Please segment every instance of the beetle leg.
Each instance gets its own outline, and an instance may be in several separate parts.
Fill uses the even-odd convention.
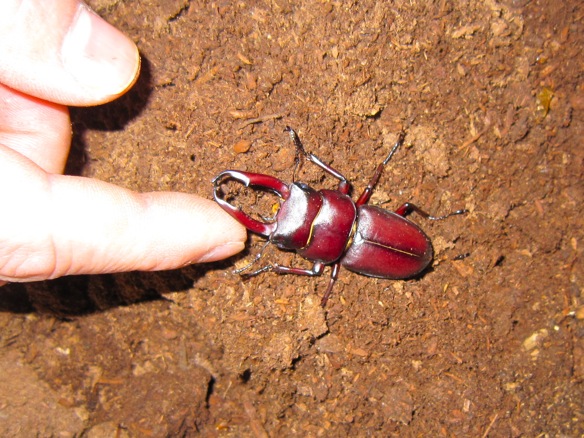
[[[403,217],[404,217],[414,212],[418,214],[424,218],[430,220],[443,220],[451,216],[464,214],[468,212],[466,209],[461,209],[442,216],[433,216],[429,214],[414,204],[409,203],[405,203],[394,212]]]
[[[292,142],[294,143],[296,152],[295,155],[295,165],[293,175],[293,181],[297,180],[296,179],[296,173],[298,169],[300,162],[300,158],[308,155],[305,150],[296,132],[290,127],[286,125],[284,131],[289,133]]]
[[[382,163],[379,164],[374,174],[369,183],[360,196],[356,202],[357,207],[358,206],[366,204],[370,198],[374,188],[378,182],[384,168],[390,160],[394,154],[403,142],[405,136],[405,132],[401,131],[396,142],[387,156]]]
[[[289,133],[290,137],[296,148],[296,153],[294,174],[295,176],[300,160],[300,156],[303,156],[310,161],[331,175],[340,180],[338,188],[339,191],[344,194],[350,194],[351,186],[346,177],[335,169],[323,162],[317,157],[314,154],[306,152],[296,132],[291,128],[287,126],[284,130]]]
[[[307,269],[284,266],[276,264],[270,264],[263,267],[253,272],[246,274],[242,274],[243,277],[247,278],[266,272],[271,271],[280,274],[291,274],[309,276],[320,276],[324,269],[324,264],[319,262],[315,262],[312,269]]]
[[[241,274],[240,272],[243,270],[238,270],[234,272],[239,273],[240,273],[240,275],[243,279],[247,279],[262,273],[270,271],[273,269],[273,265],[267,265],[257,270],[250,273]],[[249,266],[252,264],[248,265]]]
[[[326,307],[325,306],[332,292],[333,287],[338,277],[338,275],[340,268],[340,263],[337,263],[332,266],[332,271],[330,280],[326,291],[322,298],[320,303],[322,307]]]
[[[307,269],[291,267],[284,266],[276,264],[272,265],[272,271],[281,274],[290,274],[310,276],[320,276],[324,269],[324,264],[320,262],[315,262],[312,269]]]
[[[263,255],[264,251],[270,243],[270,240],[267,240],[264,244],[259,252],[250,263],[243,267],[235,270],[233,272],[234,274],[247,275],[241,273],[247,270],[252,266],[259,261],[259,260]]]
[[[277,264],[269,265],[248,275],[254,275],[268,271],[272,271],[281,274],[292,274],[310,276],[320,276],[323,272],[325,264],[316,261],[311,269],[307,269],[283,266]],[[340,270],[340,262],[336,262],[332,267],[331,277],[326,291],[321,300],[320,305],[324,308],[332,292],[333,287],[338,277],[338,274]]]

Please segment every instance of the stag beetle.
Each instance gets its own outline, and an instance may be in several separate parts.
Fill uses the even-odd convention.
[[[248,274],[242,274],[247,277],[268,271],[284,274],[315,276],[322,275],[325,265],[332,265],[332,274],[326,291],[321,300],[321,306],[325,305],[330,296],[341,265],[354,272],[373,277],[392,279],[405,279],[415,276],[425,269],[432,260],[433,252],[431,241],[417,225],[404,217],[414,211],[429,220],[440,220],[453,215],[463,214],[467,210],[458,210],[445,216],[433,217],[412,203],[405,203],[394,212],[367,204],[383,170],[403,141],[406,133],[401,132],[397,141],[385,159],[378,166],[372,178],[356,202],[349,196],[351,185],[342,174],[312,154],[306,152],[296,132],[290,127],[285,128],[296,148],[294,176],[302,157],[307,159],[340,181],[337,190],[316,190],[304,183],[296,181],[289,185],[278,179],[268,175],[232,170],[223,171],[213,179],[215,200],[221,207],[249,230],[267,238],[266,245],[271,242],[281,249],[295,251],[304,258],[314,263],[312,269],[307,269],[270,264]],[[221,185],[229,180],[234,180],[246,186],[274,192],[283,200],[275,218],[263,222],[252,218],[237,207],[225,200]],[[236,271],[240,274],[251,267],[262,256],[261,251],[252,263]]]

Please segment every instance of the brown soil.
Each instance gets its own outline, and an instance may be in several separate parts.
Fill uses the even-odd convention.
[[[583,255],[584,151],[583,2],[508,0],[357,2],[220,2],[92,0],[94,9],[137,41],[143,55],[143,74],[132,92],[110,105],[73,111],[76,137],[69,170],[141,191],[168,190],[191,192],[211,198],[211,178],[223,169],[232,168],[270,174],[291,181],[294,150],[282,128],[288,124],[298,130],[307,148],[351,179],[358,195],[404,125],[407,129],[406,144],[388,165],[371,202],[392,210],[409,200],[438,215],[465,207],[470,213],[433,224],[412,216],[432,238],[436,254],[433,267],[418,279],[402,281],[372,279],[343,270],[326,310],[318,306],[330,273],[318,278],[265,274],[244,282],[231,271],[261,248],[261,238],[250,238],[250,252],[225,262],[168,272],[76,277],[29,285],[10,285],[0,290],[0,407],[2,436],[300,436],[581,436],[584,432],[584,272]],[[337,182],[305,163],[300,177],[314,187],[333,187]],[[265,259],[291,265],[308,265],[293,254],[269,249]],[[252,209],[252,196],[240,200]]]

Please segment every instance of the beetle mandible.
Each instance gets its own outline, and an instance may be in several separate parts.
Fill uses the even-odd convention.
[[[429,220],[441,220],[453,215],[467,213],[463,208],[443,216],[433,217],[412,203],[405,203],[394,212],[367,204],[384,168],[402,143],[406,134],[402,131],[387,157],[377,167],[367,186],[355,202],[350,197],[351,185],[341,173],[312,154],[306,152],[296,132],[290,127],[285,128],[296,148],[294,175],[303,156],[339,181],[338,190],[316,190],[304,183],[295,181],[289,185],[272,176],[235,170],[225,170],[213,179],[215,200],[226,211],[250,231],[268,238],[266,244],[271,242],[281,249],[294,251],[313,263],[312,269],[269,264],[244,276],[251,276],[268,271],[284,274],[315,276],[321,275],[326,265],[332,265],[331,277],[326,291],[321,300],[321,306],[325,305],[330,296],[341,266],[354,272],[368,276],[389,279],[407,279],[420,273],[431,263],[433,252],[431,241],[419,226],[404,217],[414,211]],[[225,200],[221,185],[229,180],[234,180],[246,186],[274,192],[282,199],[278,213],[274,219],[256,220]],[[261,258],[261,251],[252,263],[236,271],[241,274]]]

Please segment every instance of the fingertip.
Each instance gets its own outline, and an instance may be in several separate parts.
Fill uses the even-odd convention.
[[[225,259],[230,257],[240,252],[244,249],[244,242],[237,241],[235,242],[230,242],[221,244],[213,248],[193,263],[203,263],[217,261]]]
[[[244,248],[247,237],[247,233],[245,228],[228,214],[218,205],[213,201],[189,195],[184,195],[189,197],[191,211],[192,209],[190,230],[192,234],[188,237],[198,244],[195,246],[200,249],[197,254],[189,263],[199,263],[216,261],[228,258],[242,251]]]

